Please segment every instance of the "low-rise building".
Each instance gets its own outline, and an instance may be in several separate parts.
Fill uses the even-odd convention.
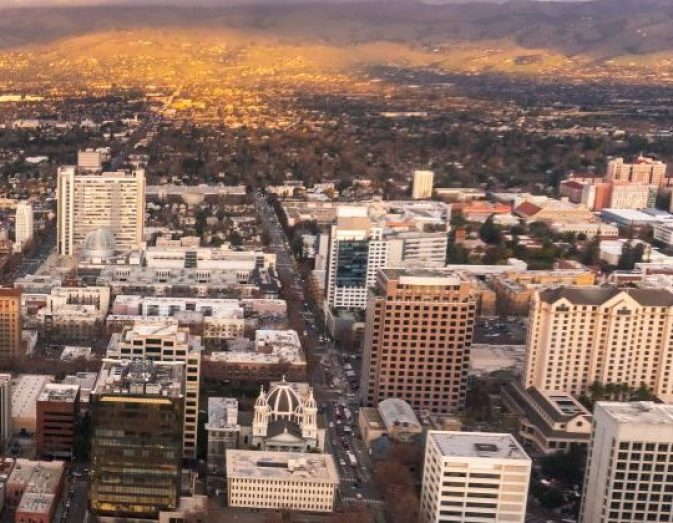
[[[208,397],[208,420],[205,426],[208,437],[208,445],[207,464],[209,474],[222,475],[226,474],[226,449],[237,449],[240,430],[238,422],[238,401],[234,398]]]
[[[332,456],[328,454],[297,453],[235,450],[229,449],[227,453],[227,493],[229,506],[266,509],[284,509],[307,512],[333,512],[339,481],[339,477]]]
[[[61,495],[65,479],[65,463],[61,461],[35,461],[19,458],[15,462],[5,486],[5,499],[7,507],[15,511],[14,521],[18,523],[51,523]]]
[[[518,437],[526,448],[541,454],[551,454],[559,452],[567,452],[572,445],[587,446],[591,436],[592,417],[590,412],[574,398],[569,393],[542,391],[534,387],[523,390],[517,385],[513,383],[508,383],[502,387],[502,397],[503,401],[510,411],[517,415],[519,422]]]
[[[297,332],[293,330],[256,330],[254,341],[242,340],[235,340],[227,344],[230,350],[217,352],[204,357],[209,369],[210,374],[224,380],[263,382],[271,380],[279,380],[282,376],[286,376],[292,381],[300,381],[304,379],[306,374],[306,359]]]
[[[79,408],[79,386],[75,384],[64,384],[46,383],[37,399],[37,452],[39,456],[46,456],[64,458],[71,458],[73,454],[73,447],[76,437]]]
[[[380,402],[376,408],[366,407],[360,409],[358,419],[358,425],[364,441],[367,446],[374,440],[385,435],[394,440],[407,442],[422,434],[423,428],[412,408],[407,402],[396,398],[390,398]]]
[[[23,374],[15,377],[12,383],[12,399],[11,403],[12,423],[13,430],[17,433],[22,432],[30,434],[35,433],[37,428],[37,400],[42,390],[46,384],[53,381],[54,377],[50,375],[33,375]]]

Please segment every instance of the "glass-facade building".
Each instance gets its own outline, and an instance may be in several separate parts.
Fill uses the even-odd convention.
[[[336,287],[366,287],[369,250],[369,240],[339,240],[337,255],[338,263],[336,271]]]
[[[157,517],[160,511],[176,509],[179,503],[182,453],[184,398],[183,364],[178,363],[118,362],[106,361],[101,372],[102,386],[97,386],[92,398],[93,422],[91,483],[89,502],[91,510],[97,514],[120,517]]]

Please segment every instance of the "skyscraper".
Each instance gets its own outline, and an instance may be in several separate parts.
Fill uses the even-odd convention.
[[[367,289],[375,283],[378,270],[385,267],[402,267],[406,266],[429,267],[436,267],[445,265],[448,237],[446,231],[436,232],[427,232],[420,230],[399,232],[383,221],[373,220],[366,215],[366,209],[360,208],[361,214],[348,214],[348,209],[341,210],[336,224],[332,226],[330,236],[329,260],[327,266],[326,298],[328,306],[336,308],[355,309],[364,309],[366,305]]]
[[[161,510],[175,509],[179,503],[182,451],[182,423],[185,375],[183,362],[153,363],[146,360],[126,361],[104,360],[92,399],[93,423],[91,481],[89,493],[89,506],[96,514],[123,517],[156,517]]]
[[[472,336],[476,314],[477,298],[469,282],[459,275],[442,270],[408,270],[384,269],[379,271],[377,285],[371,289],[367,304],[361,383],[361,392],[364,403],[370,406],[391,397],[403,399],[417,409],[425,409],[439,413],[450,413],[462,408],[465,402]]]
[[[139,246],[143,238],[145,211],[145,172],[141,169],[130,172],[123,171],[98,174],[82,173],[72,166],[59,168],[57,183],[58,211],[58,254],[69,256],[74,255],[83,244],[88,234],[101,229],[110,231],[114,236],[117,250],[130,250]]]
[[[12,390],[11,383],[12,379],[11,374],[0,374],[0,448],[5,448],[12,434],[12,414],[11,410],[12,396]]]
[[[643,385],[659,395],[673,395],[673,377],[670,371],[673,360],[673,293],[659,289],[637,289],[621,290],[617,288],[584,286],[580,287],[559,287],[536,292],[532,301],[527,343],[527,358],[523,381],[524,387],[534,386],[541,390],[566,392],[576,395],[584,394],[594,382],[626,384],[635,389]]]
[[[511,434],[437,431],[428,431],[426,443],[420,509],[420,523],[460,522],[468,523],[485,521],[523,523],[525,519],[528,488],[532,461]]]
[[[15,241],[19,249],[22,248],[26,243],[32,239],[34,231],[33,209],[29,202],[22,201],[17,204],[15,218]]]
[[[580,515],[580,523],[623,523],[636,521],[667,522],[673,521],[673,406],[646,402],[598,402],[594,409],[594,425],[587,463]]]
[[[413,176],[412,199],[423,199],[430,198],[433,192],[434,176],[434,172],[425,170],[415,170]]]
[[[0,288],[0,358],[9,358],[23,355],[22,330],[21,299],[21,291],[18,289],[6,289]]]
[[[192,336],[187,327],[178,327],[177,323],[165,325],[158,325],[140,320],[135,323],[133,327],[127,328],[120,334],[113,334],[110,341],[107,352],[107,358],[124,359],[131,359],[141,358],[156,362],[182,362],[186,364],[185,371],[186,379],[184,407],[184,458],[196,459],[199,400],[201,354],[202,348],[200,336]]]

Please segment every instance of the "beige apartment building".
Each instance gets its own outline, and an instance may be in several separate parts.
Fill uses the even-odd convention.
[[[477,306],[477,297],[469,281],[461,275],[440,270],[424,270],[382,269],[378,274],[376,287],[370,290],[367,306],[361,385],[362,398],[368,407],[388,398],[398,398],[407,402],[415,409],[426,409],[438,413],[450,413],[464,407],[470,358],[470,349]]]
[[[23,354],[22,333],[21,289],[6,289],[0,288],[0,358],[10,358]]]
[[[667,164],[648,157],[639,156],[634,163],[626,163],[623,158],[614,158],[609,161],[607,167],[606,180],[611,181],[623,181],[648,184],[659,186],[663,184],[666,174]]]
[[[184,447],[183,454],[185,458],[196,459],[197,442],[199,398],[201,355],[202,349],[201,338],[190,334],[189,328],[180,327],[176,324],[158,325],[140,320],[135,323],[133,327],[127,328],[121,333],[116,333],[112,335],[107,351],[107,358],[122,360],[146,359],[155,362],[184,362],[186,366],[185,377],[184,426]]]
[[[670,371],[673,361],[673,293],[660,289],[635,289],[621,290],[616,287],[559,287],[536,292],[532,301],[527,343],[527,359],[522,385],[527,388],[533,386],[545,391],[561,391],[576,395],[586,392],[593,382],[626,384],[634,388],[645,385],[656,394],[665,396],[673,394],[673,376]]]
[[[110,172],[102,173],[83,173],[73,166],[59,168],[57,180],[58,215],[57,225],[59,254],[69,256],[74,255],[82,246],[89,233],[94,234],[97,230],[110,231],[114,237],[114,250],[128,251],[139,246],[143,238],[145,211],[145,175],[144,170]]]
[[[412,194],[412,199],[423,199],[430,198],[433,192],[434,178],[434,172],[425,170],[416,170],[413,175]]]

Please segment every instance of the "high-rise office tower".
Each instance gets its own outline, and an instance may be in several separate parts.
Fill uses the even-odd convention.
[[[22,339],[21,291],[19,289],[5,288],[0,288],[0,358],[9,358],[19,356],[24,353]]]
[[[434,180],[434,172],[425,170],[418,170],[414,171],[412,187],[412,199],[426,199],[432,196]]]
[[[648,402],[598,402],[594,407],[593,430],[587,463],[580,515],[580,523],[630,523],[636,521],[661,523],[673,521],[673,406]]]
[[[477,298],[469,282],[459,275],[441,270],[412,270],[384,269],[379,272],[377,285],[371,289],[367,305],[361,381],[362,400],[370,406],[388,398],[399,398],[406,401],[415,408],[440,413],[454,412],[464,406],[470,357],[470,350],[477,305]]]
[[[606,179],[610,181],[622,181],[642,183],[659,186],[663,183],[666,174],[667,164],[648,157],[639,156],[634,163],[625,163],[623,158],[614,158],[608,161]]]
[[[145,172],[141,169],[130,172],[123,171],[98,174],[83,173],[71,166],[59,168],[57,183],[58,213],[58,254],[69,256],[74,255],[82,246],[88,234],[98,231],[110,231],[114,237],[116,250],[130,250],[139,246],[143,238],[145,211]]]
[[[446,231],[432,233],[421,231],[395,232],[387,224],[373,220],[367,216],[365,207],[354,209],[340,209],[337,223],[331,227],[329,255],[327,266],[326,299],[329,307],[361,310],[365,308],[367,299],[367,289],[375,283],[378,270],[385,267],[439,267],[445,265],[448,237]]]
[[[182,422],[185,380],[183,363],[153,363],[146,360],[127,361],[104,360],[95,389],[92,393],[93,422],[91,480],[89,495],[89,506],[96,514],[120,517],[157,517],[160,511],[175,509],[179,503],[182,453]]]
[[[19,249],[22,248],[26,243],[32,239],[34,231],[33,209],[30,203],[22,201],[17,204],[15,216],[15,241]]]
[[[615,287],[559,287],[536,292],[532,300],[527,343],[527,358],[523,381],[524,387],[534,386],[541,390],[566,392],[576,395],[584,394],[594,382],[624,384],[637,388],[643,385],[660,395],[673,395],[673,376],[670,371],[673,364],[673,293],[660,289],[638,289],[620,290]]]
[[[196,459],[198,423],[200,376],[201,353],[203,349],[200,336],[192,336],[188,327],[178,327],[177,323],[164,325],[155,325],[151,321],[145,322],[138,320],[133,327],[127,328],[121,333],[113,334],[110,341],[107,352],[107,358],[124,359],[133,359],[140,358],[158,362],[184,362],[186,366],[185,370],[186,380],[184,409],[184,458]]]
[[[526,507],[531,466],[531,460],[511,434],[433,431],[427,433],[420,507],[420,523],[476,523],[486,521],[520,523],[525,521]]]

